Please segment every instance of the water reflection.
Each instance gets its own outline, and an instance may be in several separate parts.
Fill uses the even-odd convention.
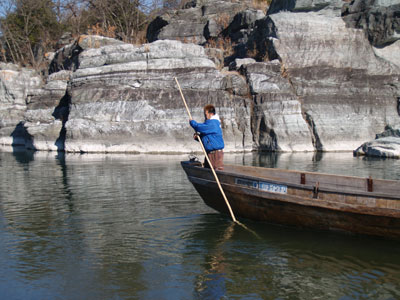
[[[28,163],[34,160],[34,158],[35,150],[28,150],[24,147],[18,148],[20,147],[14,147],[12,152],[16,160],[17,161],[23,165]]]
[[[367,177],[372,176],[373,178],[386,179],[391,179],[400,180],[400,160],[368,157],[353,157],[352,153],[343,153],[339,152],[333,153],[321,153],[323,152],[311,153],[257,153],[233,156],[231,155],[226,155],[226,163],[240,164],[263,167],[287,169],[326,173],[352,176]]]
[[[399,243],[369,238],[301,230],[250,222],[245,224],[257,233],[257,237],[206,206],[189,183],[179,163],[188,156],[114,155],[66,155],[62,153],[31,153],[25,161],[17,154],[0,152],[0,290],[0,294],[6,299],[202,299],[264,299],[287,298],[299,299],[324,298],[400,298]],[[226,155],[226,163],[232,163],[364,176],[371,174],[379,178],[399,176],[398,161],[364,159],[341,153],[316,155],[315,154],[238,154]]]

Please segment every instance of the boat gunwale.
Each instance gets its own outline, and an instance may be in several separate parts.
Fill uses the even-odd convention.
[[[317,172],[303,171],[299,170],[295,170],[276,168],[272,168],[255,166],[235,165],[228,164],[224,164],[225,167],[241,168],[246,169],[257,169],[265,171],[266,170],[273,170],[282,172],[286,173],[299,174],[303,173],[307,175],[307,174],[312,175],[320,175],[328,177],[330,176],[335,177],[339,177],[348,179],[352,179],[363,180],[368,179],[368,177],[364,177],[347,175],[333,174],[329,173]],[[371,178],[375,181],[379,181],[391,183],[398,183],[400,186],[400,180],[387,179]],[[224,170],[217,170],[220,172],[227,172]],[[193,167],[197,167],[195,166],[193,165]]]
[[[323,192],[339,194],[353,196],[360,196],[374,198],[384,198],[386,199],[400,201],[400,193],[396,196],[390,194],[362,191],[337,190],[324,187],[318,187],[318,192]],[[305,190],[314,190],[315,185],[305,184],[299,184],[267,178],[248,175],[243,174],[235,172],[231,172],[224,170],[216,170],[216,172],[226,176],[239,177],[246,179],[259,180],[265,180],[277,184],[283,184],[292,187]],[[311,172],[272,168],[268,168],[247,166],[240,166],[238,167],[250,168],[262,169],[263,171],[268,170],[282,171],[287,173],[298,174],[303,174],[301,173],[316,175],[329,176],[361,180],[365,180],[368,179],[364,177],[350,176],[345,176],[334,174],[319,173]],[[187,161],[181,161],[189,168],[207,171],[206,169],[197,165],[192,164]],[[380,181],[394,183],[398,182],[400,186],[400,181],[396,180],[374,179]],[[237,167],[235,165],[224,165],[228,167],[230,166]],[[392,209],[390,208],[383,208],[386,209]],[[239,187],[245,187],[244,185]],[[339,202],[333,202],[336,203],[341,203]]]
[[[261,191],[250,187],[233,185],[229,183],[221,182],[223,186],[234,189],[239,188],[245,192],[243,194],[254,196],[271,201],[275,201],[279,202],[316,208],[326,209],[343,213],[352,213],[362,215],[366,215],[382,217],[400,218],[400,214],[400,210],[396,209],[379,207],[371,207],[363,205],[325,200],[316,199],[294,195],[276,193],[265,191]],[[216,182],[204,178],[189,176],[188,177],[191,183],[197,183],[192,181],[193,180],[198,182],[201,181],[214,184]],[[399,216],[395,216],[392,214],[398,214]]]

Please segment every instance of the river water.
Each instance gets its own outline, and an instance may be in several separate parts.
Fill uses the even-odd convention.
[[[205,205],[187,179],[179,163],[188,156],[139,155],[68,155],[53,153],[0,152],[0,299],[400,299],[400,242],[384,240],[368,237],[302,230],[242,220],[255,234],[250,233]],[[400,160],[354,158],[350,152],[329,154],[238,154],[226,155],[225,162],[231,163],[272,167],[379,178],[400,179]]]

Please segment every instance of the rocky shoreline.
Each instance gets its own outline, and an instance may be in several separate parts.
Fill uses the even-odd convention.
[[[90,35],[84,36],[58,50],[53,57],[48,76],[44,79],[33,71],[8,64],[0,64],[0,145],[21,145],[29,149],[66,152],[187,153],[200,150],[192,140],[192,133],[174,78],[178,79],[195,119],[202,120],[202,107],[208,103],[214,103],[221,117],[227,151],[353,151],[389,127],[400,128],[400,42],[400,21],[397,17],[400,7],[392,1],[369,1],[363,6],[357,1],[273,1],[268,12],[253,9],[247,2],[202,0],[192,2],[183,9],[160,16],[149,26],[148,37],[151,43],[136,46],[113,39]],[[233,54],[225,57],[221,50],[204,43],[215,37],[229,38],[233,46]],[[224,11],[230,12],[224,25],[219,18]],[[376,16],[373,23],[368,23],[371,15]],[[368,151],[356,152],[367,155]]]

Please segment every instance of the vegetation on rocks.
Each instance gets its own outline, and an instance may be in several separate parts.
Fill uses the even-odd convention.
[[[0,62],[10,62],[42,71],[46,69],[48,62],[45,58],[45,53],[55,51],[82,34],[94,34],[118,39],[127,43],[142,44],[146,42],[146,30],[148,25],[156,16],[167,10],[190,6],[193,1],[185,0],[122,0],[118,1],[110,0],[5,0],[0,2]],[[221,41],[214,41],[218,47],[229,53],[232,46],[229,39]],[[265,10],[271,0],[253,0],[254,8]],[[61,37],[69,37],[63,44],[59,42]],[[65,36],[65,32],[70,33]]]

